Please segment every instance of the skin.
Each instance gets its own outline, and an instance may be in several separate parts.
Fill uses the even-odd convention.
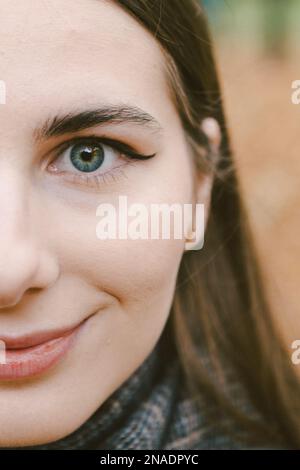
[[[163,329],[171,307],[177,274],[184,249],[184,240],[98,240],[95,234],[97,206],[103,202],[117,203],[118,195],[127,195],[129,202],[139,202],[148,206],[151,202],[182,203],[193,202],[193,183],[190,153],[181,124],[170,97],[163,67],[163,56],[155,39],[124,11],[110,1],[76,0],[49,0],[45,2],[10,0],[0,0],[1,21],[0,30],[0,77],[7,85],[7,103],[0,107],[0,207],[1,221],[0,244],[0,334],[16,336],[75,325],[90,316],[76,342],[60,362],[44,373],[32,378],[0,383],[0,446],[34,445],[54,441],[76,430],[142,363],[154,347]],[[60,175],[48,171],[46,154],[52,153],[55,146],[75,136],[70,134],[34,141],[32,131],[48,118],[58,113],[93,108],[108,101],[126,101],[148,112],[159,121],[163,132],[159,135],[133,123],[109,124],[78,132],[76,136],[86,136],[92,133],[124,141],[143,154],[157,153],[154,158],[123,166],[122,176],[111,178],[95,187],[67,181]],[[198,180],[196,191],[198,202],[209,204],[211,178],[202,176]],[[218,144],[218,129],[210,122],[206,130],[214,146]]]

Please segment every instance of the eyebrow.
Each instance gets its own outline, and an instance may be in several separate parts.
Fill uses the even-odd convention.
[[[159,133],[162,131],[162,126],[153,116],[138,107],[129,105],[117,105],[108,105],[98,108],[89,110],[85,110],[77,112],[69,112],[65,114],[55,116],[46,120],[42,125],[34,130],[34,136],[35,140],[40,140],[52,137],[57,137],[69,133],[73,133],[108,123],[126,123],[130,122],[145,127],[154,132]]]

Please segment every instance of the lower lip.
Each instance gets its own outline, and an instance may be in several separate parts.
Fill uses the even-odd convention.
[[[47,370],[62,359],[71,348],[75,340],[77,335],[85,322],[83,322],[74,329],[60,337],[56,338],[35,346],[21,349],[7,349],[5,352],[5,363],[0,363],[0,380],[12,380],[28,378],[38,375]]]

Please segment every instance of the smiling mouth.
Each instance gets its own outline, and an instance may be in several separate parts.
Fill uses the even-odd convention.
[[[0,337],[5,346],[4,359],[0,364],[0,380],[12,380],[33,377],[47,370],[62,359],[71,348],[75,342],[77,336],[90,317],[89,317],[75,326],[59,330],[46,331],[20,337]]]

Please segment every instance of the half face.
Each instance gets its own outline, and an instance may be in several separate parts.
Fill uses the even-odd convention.
[[[0,213],[1,221],[0,244],[0,338],[7,340],[7,359],[18,361],[15,369],[0,365],[0,446],[31,445],[48,442],[64,437],[79,427],[135,370],[152,350],[162,331],[171,307],[177,274],[184,248],[184,239],[117,239],[100,240],[96,235],[97,220],[96,211],[99,204],[110,203],[118,207],[119,195],[127,196],[128,204],[139,203],[148,207],[153,203],[192,203],[192,172],[190,155],[182,127],[170,96],[164,66],[164,57],[155,38],[112,1],[76,0],[49,0],[45,2],[10,0],[0,0],[0,79],[6,83],[6,104],[0,105]],[[33,360],[34,352],[24,352],[24,346],[45,342],[49,335],[61,338],[47,343],[53,364],[40,371]],[[78,328],[69,336],[68,330],[80,324]],[[29,374],[31,365],[36,374]]]

